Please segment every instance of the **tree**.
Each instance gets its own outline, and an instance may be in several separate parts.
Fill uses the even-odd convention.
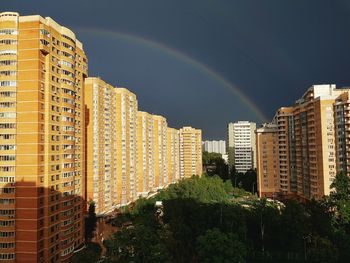
[[[247,191],[252,192],[256,192],[257,182],[257,175],[256,170],[249,170],[245,173],[241,173],[235,172],[234,175],[233,173],[231,178],[233,186],[242,188]]]
[[[332,190],[328,199],[329,210],[333,212],[332,218],[333,234],[333,241],[336,245],[339,251],[339,262],[348,262],[350,255],[349,247],[350,245],[350,179],[345,172],[337,174],[335,179],[331,185]]]
[[[81,262],[94,263],[98,261],[100,257],[101,251],[101,247],[96,243],[89,243],[84,250],[81,251],[75,254],[74,255],[72,259],[72,263],[79,263]]]
[[[133,224],[122,228],[121,230],[112,235],[112,237],[106,240],[104,244],[107,250],[106,257],[106,262],[142,262],[163,263],[170,262],[168,250],[164,241],[165,231],[156,220],[152,210],[147,211],[143,210],[143,215],[139,214],[140,217],[133,221]]]
[[[340,227],[344,227],[345,225],[349,224],[350,220],[350,178],[343,172],[336,175],[336,179],[332,182],[331,187],[332,190],[330,196],[330,202],[331,206],[335,211],[335,225]]]
[[[229,178],[229,166],[228,166],[220,153],[213,153],[203,152],[202,158],[203,162],[204,169],[209,176],[212,176],[217,175],[224,180],[228,180]]]
[[[243,242],[241,242],[236,234],[229,233],[227,234],[222,232],[218,229],[214,228],[206,231],[206,233],[202,235],[197,238],[196,247],[198,258],[198,262],[209,263],[227,263],[236,262],[238,263],[246,261],[247,250]]]
[[[331,241],[327,238],[316,236],[317,237],[313,237],[311,246],[308,251],[307,254],[307,258],[309,262],[319,263],[338,262],[339,257],[339,253],[337,248],[333,245]]]
[[[88,214],[86,218],[85,219],[85,232],[86,240],[89,241],[93,238],[95,229],[97,224],[97,220],[95,210],[95,204],[92,200],[89,204]]]

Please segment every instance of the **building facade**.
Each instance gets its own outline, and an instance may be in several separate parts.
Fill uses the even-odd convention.
[[[256,168],[256,140],[255,135],[256,127],[256,123],[245,121],[239,121],[237,122],[228,124],[227,150],[228,156],[228,161],[230,166],[233,167],[234,166],[237,172],[244,173],[249,170]]]
[[[105,213],[134,201],[140,195],[146,195],[191,174],[201,174],[201,131],[186,127],[182,129],[182,139],[180,144],[180,131],[168,128],[166,119],[160,116],[139,112],[136,95],[124,88],[116,88],[98,78],[88,78],[87,60],[82,45],[72,31],[58,24],[49,17],[33,16],[21,16],[17,13],[6,12],[0,14],[0,261],[13,262],[69,262],[75,251],[84,246],[84,218],[88,201],[94,201],[97,214]],[[182,149],[182,173],[180,176],[180,149]]]
[[[296,164],[295,141],[294,124],[293,111],[293,107],[281,107],[276,113],[272,122],[277,125],[278,139],[278,151],[274,153],[278,155],[278,168],[279,182],[280,192],[284,195],[294,195],[296,192]]]
[[[137,182],[138,186],[137,191],[137,195],[145,197],[155,188],[154,165],[154,136],[153,119],[152,115],[146,112],[139,111],[137,114],[138,121],[137,122],[137,153],[138,157],[137,162]]]
[[[349,162],[347,152],[349,148],[347,137],[348,133],[349,112],[348,108],[349,98],[349,89],[338,89],[333,85],[315,85],[309,88],[300,99],[296,101],[293,107],[285,107],[278,110],[272,122],[276,127],[276,131],[278,134],[278,151],[275,152],[276,157],[279,161],[278,166],[278,175],[279,181],[278,190],[279,194],[285,197],[293,196],[303,200],[318,199],[330,194],[330,186],[334,179],[337,173],[342,172],[349,174],[348,166]],[[257,140],[259,155],[260,156],[263,149],[258,137]],[[264,177],[258,175],[259,180]],[[264,183],[260,180],[259,184]]]
[[[84,217],[85,205],[83,200],[85,191],[84,128],[84,82],[87,75],[87,61],[82,45],[76,38],[73,32],[50,19],[37,16],[20,16],[16,13],[0,13],[0,190],[0,261],[13,262],[67,262],[84,241]]]
[[[203,141],[202,144],[203,151],[205,151],[211,153],[221,153],[219,154],[225,155],[226,153],[226,141],[222,140],[217,141],[215,140],[211,141]]]
[[[278,173],[279,156],[278,153],[278,126],[272,123],[270,124],[265,124],[260,128],[256,129],[257,147],[259,150],[257,153],[257,187],[260,197],[275,197],[275,193],[276,194],[280,192],[280,177]]]
[[[184,127],[179,130],[180,155],[180,178],[189,178],[194,175],[202,176],[202,134],[201,130],[190,127]]]
[[[88,77],[85,83],[85,105],[86,145],[91,146],[86,148],[86,155],[87,201],[93,201],[95,204],[95,209],[97,214],[105,213],[114,209],[117,205],[117,178],[116,169],[117,165],[116,142],[116,102],[115,88],[99,78]]]
[[[124,88],[115,88],[116,100],[116,116],[115,120],[116,124],[116,147],[117,163],[116,167],[117,173],[117,204],[125,205],[135,200],[137,196],[137,184],[136,180],[137,170],[137,130],[137,112],[138,106],[136,96],[135,94]]]
[[[179,160],[180,151],[179,132],[177,129],[171,128],[168,127],[167,132],[167,148],[168,170],[168,184],[174,183],[179,180],[180,176],[180,158]]]
[[[168,170],[167,155],[167,123],[166,119],[162,116],[158,115],[152,115],[153,119],[154,137],[154,176],[154,189],[152,190],[160,189],[164,188],[168,183],[168,173],[167,168]]]

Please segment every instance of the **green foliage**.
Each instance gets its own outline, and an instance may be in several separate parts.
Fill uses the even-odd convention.
[[[92,200],[89,204],[88,214],[86,218],[85,219],[85,232],[86,240],[88,240],[88,241],[93,237],[93,233],[95,229],[97,224],[97,220],[95,210],[95,204]]]
[[[224,181],[217,176],[210,176],[194,177],[182,180],[166,189],[149,199],[142,199],[138,200],[131,211],[123,214],[118,221],[121,229],[105,242],[107,250],[105,262],[257,262],[347,262],[350,257],[350,229],[348,217],[349,193],[349,179],[339,174],[332,185],[334,190],[329,197],[319,201],[312,200],[304,204],[293,201],[286,201],[283,206],[266,199],[260,199],[241,188],[233,188],[229,181]],[[154,203],[161,200],[163,204],[161,214]],[[255,171],[251,171],[252,179]]]
[[[107,250],[106,258],[106,262],[160,262],[170,262],[169,260],[168,251],[163,240],[166,235],[166,229],[162,228],[154,215],[154,209],[149,206],[146,206],[138,212],[143,214],[142,216],[134,218],[133,223],[130,225],[122,227],[121,231],[116,232],[112,237],[104,242],[104,244]]]
[[[313,263],[323,263],[334,262],[338,262],[339,257],[339,253],[338,250],[332,243],[328,238],[318,236],[314,236],[312,240],[312,244],[307,253],[307,260]]]
[[[207,166],[208,165],[214,165],[216,161],[222,159],[222,155],[219,153],[210,153],[206,151],[204,151],[202,155],[202,159],[203,165]]]
[[[201,235],[197,238],[197,245],[198,261],[205,263],[229,263],[238,262],[236,263],[245,262],[247,251],[244,243],[240,241],[237,235],[230,233],[226,234],[215,228],[211,230],[207,230],[205,234]]]
[[[223,202],[228,201],[229,197],[229,193],[232,193],[232,188],[225,183],[217,176],[210,177],[206,176],[199,177],[194,175],[192,178],[181,180],[176,184],[170,185],[167,189],[162,191],[155,197],[150,199],[151,200],[144,203],[155,203],[155,200],[164,200],[180,198],[186,199],[189,198],[197,200],[204,203]],[[137,203],[138,208],[139,207],[139,203]]]
[[[100,257],[101,251],[101,247],[96,243],[88,243],[85,249],[75,254],[71,262],[74,263],[79,263],[83,262],[90,263],[94,263],[98,261]]]
[[[229,179],[229,167],[226,163],[221,154],[217,153],[213,153],[203,152],[202,157],[204,169],[206,171],[207,175],[212,176],[216,175],[220,177],[221,179],[225,180]]]
[[[245,173],[238,173],[236,172],[232,174],[233,176],[231,180],[234,187],[239,187],[247,191],[254,193],[256,193],[257,189],[257,175],[256,170],[249,170]]]
[[[330,195],[330,204],[332,208],[336,211],[335,224],[338,227],[343,227],[350,223],[350,178],[344,173],[339,173],[331,185],[331,189],[333,190]]]

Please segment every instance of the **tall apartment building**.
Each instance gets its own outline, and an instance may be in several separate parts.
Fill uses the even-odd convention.
[[[295,144],[294,124],[293,111],[293,107],[282,107],[278,109],[273,119],[273,123],[277,124],[278,140],[278,151],[275,153],[278,154],[278,163],[279,185],[280,191],[284,196],[289,195],[295,195],[297,187],[296,184],[296,167]]]
[[[138,183],[137,194],[139,196],[147,196],[150,191],[155,188],[154,181],[155,183],[154,170],[154,136],[153,119],[152,115],[146,112],[138,111],[137,116],[138,121],[137,122],[137,153],[138,157],[137,162],[137,185]]]
[[[257,146],[258,149],[257,154],[257,172],[258,180],[257,187],[260,197],[275,197],[276,194],[280,192],[280,177],[278,173],[279,158],[278,149],[279,151],[278,144],[279,135],[278,132],[278,126],[273,123],[270,124],[268,123],[259,128],[256,130]]]
[[[154,184],[155,189],[152,190],[160,189],[164,188],[168,183],[168,173],[167,168],[168,170],[167,155],[167,123],[166,119],[162,116],[156,115],[152,115],[153,119],[154,137],[154,179],[155,179]]]
[[[68,262],[75,249],[83,245],[84,233],[84,171],[84,95],[83,91],[84,81],[87,75],[87,61],[82,45],[76,38],[73,32],[50,19],[37,16],[21,16],[17,13],[0,13],[0,205],[0,261],[13,262]]]
[[[168,169],[168,183],[174,183],[179,180],[180,176],[180,161],[179,157],[180,151],[179,136],[179,132],[177,129],[171,128],[168,127],[167,132],[167,149]]]
[[[115,88],[99,78],[88,77],[85,82],[85,109],[86,113],[85,117],[86,133],[86,143],[89,147],[86,148],[86,172],[87,184],[86,188],[87,194],[87,201],[94,201],[97,215],[113,210],[118,205],[117,200],[117,175],[116,171],[117,167],[116,134],[116,99]]]
[[[118,194],[117,202],[118,204],[125,205],[135,200],[137,196],[137,170],[137,115],[138,104],[135,94],[124,88],[116,88],[115,90],[116,98],[116,135],[117,175],[117,196]]]
[[[228,132],[227,145],[228,161],[230,166],[234,166],[237,172],[244,173],[249,170],[256,168],[256,140],[255,135],[256,127],[256,123],[245,121],[240,121],[228,124]]]
[[[180,178],[188,178],[194,175],[202,176],[202,151],[201,147],[202,143],[202,133],[200,129],[196,129],[191,127],[184,127],[179,130],[180,154]]]
[[[330,186],[337,173],[343,171],[349,173],[349,161],[347,153],[349,146],[347,138],[349,137],[348,127],[350,122],[349,109],[349,89],[336,89],[336,85],[314,85],[308,89],[302,97],[296,101],[293,107],[283,108],[279,109],[274,117],[273,122],[277,127],[276,131],[278,134],[278,150],[275,154],[279,160],[278,178],[279,176],[279,193],[285,195],[295,195],[299,198],[304,199],[319,199],[330,193]],[[262,148],[258,136],[259,156],[261,155]],[[259,174],[258,178],[262,178]]]
[[[336,98],[343,92],[336,89],[335,85],[315,85],[307,90],[305,94],[295,103],[293,112],[295,140],[296,158],[297,195],[309,199],[313,198],[318,199],[325,195],[329,195],[330,191],[330,185],[334,179],[336,174],[336,156],[334,120],[334,105]]]
[[[202,142],[202,147],[203,151],[206,151],[210,153],[219,153],[223,155],[227,154],[226,153],[226,141],[222,140],[216,141],[218,140],[208,141],[208,140]]]

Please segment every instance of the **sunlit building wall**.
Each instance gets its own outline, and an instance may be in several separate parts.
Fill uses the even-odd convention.
[[[280,192],[280,178],[278,168],[279,161],[278,146],[278,140],[279,136],[278,131],[278,126],[273,123],[267,123],[261,127],[256,130],[257,148],[257,186],[258,192],[260,197],[268,197],[272,198]]]
[[[151,114],[144,112],[139,111],[137,114],[137,152],[138,157],[137,160],[137,196],[147,196],[150,191],[154,188],[154,184],[155,180],[154,175],[154,137],[153,118]]]
[[[288,195],[292,195],[296,193],[297,189],[296,166],[295,140],[293,110],[293,107],[280,107],[277,111],[274,117],[273,122],[277,126],[278,136],[278,147],[274,154],[278,155],[278,164],[279,185],[280,191],[284,196]]]
[[[9,262],[68,262],[74,251],[84,243],[84,174],[84,95],[83,91],[84,81],[87,75],[87,61],[82,45],[76,38],[73,32],[61,26],[51,19],[38,16],[20,16],[16,13],[0,13],[0,204],[0,261]]]
[[[295,137],[296,157],[297,192],[298,196],[308,199],[314,198],[319,200],[322,196],[330,194],[330,186],[336,175],[336,147],[334,121],[334,105],[336,98],[344,91],[336,89],[335,85],[314,85],[306,91],[302,97],[295,103],[293,112]]]
[[[168,183],[174,183],[179,180],[180,176],[179,171],[179,156],[180,152],[179,143],[179,132],[177,129],[171,128],[168,127],[167,132],[167,143],[168,171]]]
[[[293,107],[285,107],[278,110],[273,120],[274,125],[277,127],[278,139],[278,150],[276,153],[279,161],[278,166],[279,192],[283,197],[295,196],[301,199],[309,200],[313,198],[318,199],[330,194],[330,187],[337,173],[342,172],[349,174],[349,163],[348,153],[350,144],[348,139],[349,135],[348,132],[350,125],[349,89],[337,89],[335,85],[314,85],[307,90],[300,99],[296,101]],[[263,149],[258,140],[258,148],[259,156],[261,156]],[[263,180],[261,169],[258,172],[258,179]],[[263,181],[259,181],[259,184],[263,185]],[[275,175],[270,174],[271,177]]]
[[[167,146],[167,123],[166,119],[162,116],[157,115],[153,115],[154,147],[154,188],[153,190],[157,189],[161,189],[165,187],[168,183],[168,179]]]
[[[125,205],[135,200],[137,196],[137,183],[136,179],[137,159],[137,110],[138,104],[135,94],[124,88],[115,88],[116,100],[116,135],[117,174],[117,191],[118,195],[117,202],[118,204]]]
[[[179,130],[180,155],[180,178],[188,178],[194,175],[202,176],[202,134],[200,129],[196,129],[191,127],[184,127]]]
[[[117,163],[116,138],[116,107],[115,88],[99,78],[94,78],[90,77],[86,79],[85,85],[86,137],[86,141],[88,146],[86,150],[86,157],[87,196],[87,200],[95,203],[96,214],[101,214],[112,210],[118,205],[117,200],[117,178],[116,169]]]

